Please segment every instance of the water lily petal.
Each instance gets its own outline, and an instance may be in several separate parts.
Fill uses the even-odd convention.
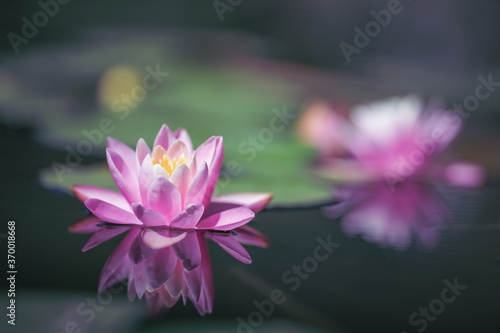
[[[144,159],[147,155],[151,155],[151,151],[144,139],[140,138],[136,146],[136,158],[138,167],[140,167],[141,166]]]
[[[185,205],[194,204],[203,204],[207,185],[208,185],[208,165],[204,162],[200,167],[198,172],[192,181],[190,186],[186,194],[185,201]]]
[[[107,148],[106,153],[108,165],[113,178],[117,186],[121,193],[122,193],[129,203],[136,202],[140,202],[138,179],[137,175],[137,171],[131,170],[120,155],[115,151]]]
[[[174,133],[174,137],[177,139],[181,140],[186,146],[189,152],[193,151],[193,147],[191,139],[187,131],[183,128],[178,128]]]
[[[255,214],[265,208],[272,199],[272,193],[235,193],[233,194],[226,194],[213,197],[210,203],[209,208],[206,215],[213,213],[224,210],[240,206],[244,206],[250,208]]]
[[[185,210],[176,216],[170,223],[170,227],[174,228],[185,229],[190,229],[194,228],[199,221],[203,214],[204,210],[204,206],[200,204],[195,205],[191,205],[187,206]]]
[[[226,210],[217,213],[204,218],[200,221],[196,227],[198,229],[209,229],[213,230],[226,231],[234,229],[243,225],[247,223],[254,218],[255,214],[247,207],[237,207]]]
[[[168,180],[160,176],[153,181],[153,182],[148,192],[148,204],[151,209],[161,213],[164,215],[169,223],[173,217],[180,213],[181,209],[181,198],[179,190]]]
[[[176,186],[180,193],[181,197],[182,207],[184,207],[185,200],[186,194],[191,183],[191,173],[187,165],[181,163],[173,172],[169,179],[170,182]]]
[[[107,189],[89,185],[73,185],[72,190],[74,194],[81,202],[85,202],[87,199],[92,198],[99,199],[127,211],[132,212],[131,208],[128,202],[125,198],[122,193]]]
[[[134,150],[130,147],[122,142],[111,137],[107,137],[107,149],[114,151],[119,155],[120,155],[126,165],[132,174],[131,176],[137,179],[138,171],[138,166],[136,162],[136,154]]]
[[[188,160],[192,159],[191,158],[192,150],[189,150],[188,148],[183,141],[179,140],[175,140],[170,146],[167,150],[167,155],[172,159],[180,160],[178,159],[183,155]]]
[[[132,206],[134,212],[137,217],[144,225],[149,227],[158,226],[167,226],[168,222],[164,215],[156,211],[146,208],[140,204],[136,203],[133,203]]]
[[[108,203],[104,201],[98,199],[90,198],[85,201],[86,207],[96,216],[106,222],[118,224],[133,224],[142,225],[142,223],[134,214],[130,212]]]
[[[209,177],[204,199],[203,202],[204,206],[207,207],[209,203],[219,176],[219,174],[223,158],[223,141],[222,137],[211,137],[196,149],[197,162],[199,163],[206,162],[209,170],[208,178]]]
[[[150,187],[153,182],[157,176],[153,164],[151,157],[148,154],[143,160],[140,168],[139,175],[139,186],[141,198],[141,202],[146,208],[150,208],[147,202],[147,195]]]
[[[167,149],[171,143],[175,140],[175,138],[173,134],[166,124],[163,124],[163,125],[160,130],[155,139],[153,147],[153,151],[157,146],[161,146],[166,149]]]

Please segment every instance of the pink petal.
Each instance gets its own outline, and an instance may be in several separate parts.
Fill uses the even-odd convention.
[[[174,137],[177,139],[181,140],[186,146],[189,152],[193,151],[193,147],[191,139],[187,131],[183,128],[178,128],[174,133]]]
[[[140,202],[138,180],[136,171],[129,168],[121,156],[116,152],[108,148],[106,152],[108,164],[110,171],[117,186],[121,193],[122,193],[129,203],[136,202]]]
[[[153,160],[157,163],[162,160],[165,155],[167,155],[167,153],[166,148],[165,148],[161,146],[156,146],[153,151],[151,156]]]
[[[190,160],[192,152],[192,150],[189,150],[182,140],[175,140],[170,146],[167,151],[167,155],[172,159],[180,160],[179,159],[183,154],[186,159]]]
[[[123,160],[134,176],[135,174],[135,179],[137,179],[138,166],[136,162],[136,154],[134,150],[130,147],[122,142],[111,137],[107,137],[107,147],[108,149],[116,152]]]
[[[178,189],[169,181],[163,177],[159,176],[153,182],[148,192],[148,204],[151,209],[161,213],[164,215],[168,222],[174,217],[181,212],[181,197]]]
[[[118,282],[127,277],[132,266],[129,257],[129,249],[132,243],[140,233],[140,228],[132,228],[115,250],[111,254],[105,264],[101,274],[98,291],[102,292],[110,286]]]
[[[182,263],[185,271],[192,271],[200,265],[201,259],[201,255],[200,248],[197,236],[195,231],[190,231],[182,241],[173,245],[174,252]]]
[[[153,249],[159,249],[170,246],[182,240],[186,237],[187,233],[179,231],[167,229],[145,229],[144,234],[143,232],[142,238],[143,242],[148,246]]]
[[[85,201],[86,207],[96,216],[106,222],[118,224],[131,224],[142,225],[142,223],[134,214],[130,212],[98,199],[91,198]]]
[[[208,170],[207,163],[203,162],[196,175],[192,181],[190,186],[186,194],[185,201],[185,205],[194,204],[202,204],[204,200],[207,184],[208,186]]]
[[[219,174],[223,158],[223,141],[222,137],[211,137],[201,145],[197,148],[196,153],[197,162],[199,163],[206,162],[208,167],[209,173],[208,177],[209,177],[204,199],[203,203],[206,208],[209,203],[219,176]]]
[[[136,203],[132,203],[132,208],[134,212],[137,217],[144,225],[149,227],[160,226],[167,226],[168,222],[163,214],[153,210],[148,209],[141,205]]]
[[[177,262],[177,258],[172,248],[170,247],[165,247],[156,252],[155,254],[148,258],[144,260],[144,268],[148,281],[149,285],[153,290],[158,288],[162,286],[170,277],[173,273]]]
[[[106,202],[118,207],[124,210],[132,212],[130,206],[128,202],[125,198],[122,193],[103,188],[98,187],[89,185],[73,185],[72,191],[75,195],[81,202],[85,202],[87,199],[92,198],[99,199]]]
[[[198,229],[209,229],[213,230],[226,231],[234,229],[243,225],[247,223],[254,218],[255,214],[248,208],[244,207],[237,207],[231,209],[225,210],[215,214],[206,217],[200,221],[196,227]]]
[[[150,156],[148,154],[143,160],[140,168],[139,175],[139,186],[141,198],[141,201],[144,206],[148,208],[149,206],[147,202],[147,195],[150,187],[153,182],[157,176]]]
[[[144,159],[147,155],[151,155],[151,151],[144,139],[140,138],[138,141],[136,148],[136,158],[138,166],[139,167],[141,166]]]
[[[191,178],[194,178],[198,172],[198,164],[197,162],[196,153],[193,151],[190,162],[189,163],[189,168],[191,172]]]
[[[227,194],[216,196],[212,198],[210,206],[214,203],[223,204],[227,205],[227,209],[232,208],[238,206],[244,206],[249,208],[255,213],[256,213],[264,209],[269,203],[272,199],[272,193],[235,193],[233,194]]]
[[[157,136],[154,141],[153,150],[158,146],[162,146],[166,150],[170,145],[175,139],[175,138],[173,134],[166,124],[163,124]]]
[[[246,225],[240,227],[233,230],[236,234],[234,237],[237,241],[244,244],[256,246],[266,248],[271,244],[268,238],[258,231]]]
[[[174,228],[185,229],[190,229],[194,228],[199,221],[203,214],[204,210],[204,206],[200,204],[195,205],[191,205],[187,206],[185,210],[176,216],[170,223],[170,227]]]
[[[93,233],[101,229],[102,228],[98,225],[101,223],[101,220],[95,216],[91,214],[89,214],[78,221],[69,227],[69,231],[73,233],[83,234],[92,233]]]
[[[130,230],[130,227],[104,225],[97,232],[92,235],[84,246],[81,252],[84,252],[95,247],[100,244],[126,231]]]
[[[189,169],[186,164],[181,164],[175,169],[169,179],[172,184],[176,186],[180,193],[182,202],[182,208],[184,205],[186,194],[191,183],[191,173]]]
[[[209,231],[206,235],[210,238],[224,249],[228,253],[238,260],[246,264],[249,264],[253,261],[248,253],[239,242],[234,239],[232,233],[227,233],[213,232]]]

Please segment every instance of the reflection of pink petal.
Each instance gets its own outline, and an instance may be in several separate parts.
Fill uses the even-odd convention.
[[[443,176],[444,180],[450,184],[455,186],[466,187],[476,187],[480,186],[483,182],[485,173],[483,168],[477,164],[465,162],[456,162],[446,166],[443,172]]]
[[[262,247],[267,247],[271,244],[268,238],[258,231],[246,225],[241,227],[234,229],[235,234],[234,238],[240,242],[240,243],[250,245]]]
[[[101,223],[101,220],[93,215],[88,215],[78,221],[69,227],[69,231],[73,233],[79,233],[84,234],[93,233],[99,230],[100,230],[99,224]]]
[[[382,246],[389,246],[399,250],[403,250],[410,246],[414,233],[425,247],[431,247],[435,245],[440,226],[447,220],[447,212],[439,197],[434,193],[432,188],[422,183],[407,181],[393,192],[384,182],[365,186],[345,186],[340,191],[343,195],[343,201],[336,205],[325,209],[326,214],[334,214],[342,219],[342,230],[347,234],[352,236],[359,235],[367,241],[376,243]]]
[[[238,260],[246,264],[252,263],[251,257],[241,244],[233,237],[232,233],[213,232],[209,231],[206,235],[220,246],[228,253]]]

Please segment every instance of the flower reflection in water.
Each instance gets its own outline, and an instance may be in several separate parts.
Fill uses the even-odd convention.
[[[385,182],[360,185],[343,186],[336,189],[335,199],[341,200],[340,204],[323,208],[326,215],[334,218],[341,217],[342,230],[349,235],[360,235],[367,241],[376,243],[384,247],[391,247],[402,250],[408,248],[412,242],[413,234],[415,234],[419,244],[426,248],[433,248],[438,240],[440,229],[448,221],[450,214],[446,204],[433,187],[425,183],[409,181],[398,187],[396,191],[392,191]]]

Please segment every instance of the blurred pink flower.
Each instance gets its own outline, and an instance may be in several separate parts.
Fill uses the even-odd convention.
[[[127,235],[110,256],[103,269],[99,285],[99,292],[128,277],[128,291],[130,299],[145,296],[151,308],[156,311],[164,306],[172,307],[182,295],[185,304],[187,298],[191,299],[200,314],[211,313],[214,295],[211,266],[205,237],[212,239],[227,252],[244,263],[251,263],[250,256],[240,243],[268,247],[268,239],[257,231],[245,225],[268,204],[272,197],[270,193],[242,193],[212,197],[223,159],[223,143],[221,137],[211,137],[194,151],[188,133],[182,128],[173,133],[164,124],[155,140],[152,152],[143,139],[139,140],[135,151],[118,140],[108,138],[106,154],[109,167],[119,192],[87,185],[74,185],[73,191],[77,198],[84,203],[93,215],[78,222],[70,227],[70,231],[78,233],[94,233],[82,250],[86,251],[115,236],[128,231]]]
[[[409,179],[433,180],[444,181],[455,185],[473,187],[481,184],[484,177],[482,168],[472,163],[458,161],[447,165],[441,165],[433,160],[451,143],[461,130],[463,121],[456,113],[437,108],[426,107],[419,98],[411,96],[403,98],[392,98],[384,101],[353,107],[348,116],[323,103],[320,109],[317,103],[306,110],[299,124],[299,137],[317,149],[319,156],[319,161],[316,169],[319,175],[333,180],[362,182],[385,181],[393,188]],[[325,147],[337,147],[334,149],[325,149]]]

